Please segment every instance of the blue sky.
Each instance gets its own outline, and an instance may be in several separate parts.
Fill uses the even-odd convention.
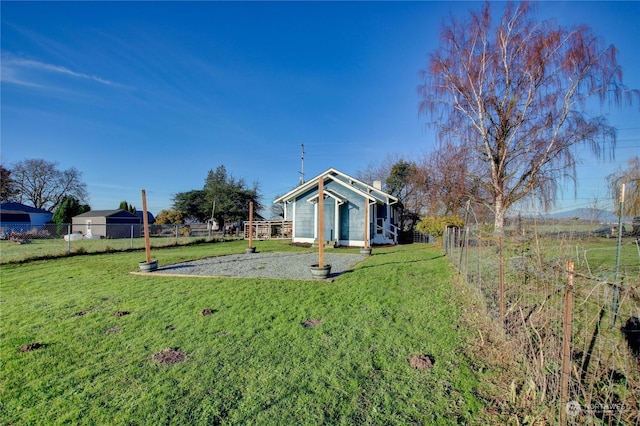
[[[301,143],[305,145],[305,175],[310,178],[331,166],[352,175],[392,153],[416,159],[434,147],[434,134],[424,126],[426,119],[418,115],[418,71],[427,65],[427,55],[437,47],[440,23],[448,14],[461,15],[482,5],[478,2],[100,2],[1,2],[1,162],[6,166],[31,157],[58,162],[62,170],[74,166],[83,173],[93,209],[112,209],[125,199],[141,209],[141,188],[147,190],[148,208],[153,213],[169,208],[174,193],[202,188],[208,170],[224,164],[229,173],[250,183],[258,181],[265,204],[294,187],[299,180]],[[606,42],[617,45],[626,85],[640,89],[640,2],[542,2],[537,11],[541,19],[554,18],[564,25],[589,24]],[[637,106],[601,110],[619,130],[615,161],[599,162],[585,155],[579,170],[578,199],[568,186],[557,209],[592,206],[595,199],[606,205],[604,177],[633,155],[640,155],[640,110]]]

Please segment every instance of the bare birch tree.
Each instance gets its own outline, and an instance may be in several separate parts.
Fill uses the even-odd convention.
[[[615,146],[616,133],[603,116],[590,116],[585,108],[591,97],[600,100],[612,99],[615,103],[636,100],[639,92],[626,90],[622,83],[622,74],[616,58],[617,52],[613,45],[605,46],[589,27],[564,28],[551,21],[539,22],[533,19],[532,5],[527,2],[516,5],[508,3],[500,20],[496,22],[492,19],[490,4],[486,3],[479,12],[471,12],[469,19],[461,21],[453,17],[441,27],[441,46],[430,55],[428,67],[420,73],[422,82],[418,89],[421,100],[420,112],[431,117],[441,142],[467,147],[470,151],[472,180],[484,186],[487,196],[474,199],[490,208],[494,215],[495,233],[502,233],[506,212],[511,205],[526,196],[534,195],[543,208],[553,207],[561,180],[568,179],[574,181],[578,147],[586,145],[599,157]]]

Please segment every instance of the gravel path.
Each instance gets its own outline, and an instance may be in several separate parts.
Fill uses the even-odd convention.
[[[238,254],[219,256],[176,264],[158,268],[153,274],[169,274],[203,276],[215,276],[263,278],[306,279],[311,279],[310,265],[318,263],[318,253],[252,253],[250,254]],[[368,256],[359,254],[347,254],[325,253],[325,263],[331,265],[331,278],[351,269],[356,264],[364,260]]]

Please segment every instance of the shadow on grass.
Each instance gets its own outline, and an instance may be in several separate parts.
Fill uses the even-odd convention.
[[[359,270],[371,268],[375,268],[384,266],[399,265],[416,264],[428,261],[434,260],[445,257],[445,254],[440,255],[425,259],[407,260],[390,262],[386,262],[378,263],[370,265],[364,265],[357,268]],[[376,256],[380,256],[377,253]]]

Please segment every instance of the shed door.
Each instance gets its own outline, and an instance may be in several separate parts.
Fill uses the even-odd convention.
[[[335,201],[332,197],[327,197],[324,201],[324,240],[331,241],[336,239],[335,220]]]

